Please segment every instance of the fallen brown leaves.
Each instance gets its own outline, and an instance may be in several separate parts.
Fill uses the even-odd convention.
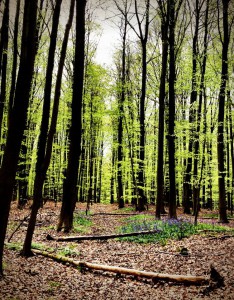
[[[150,244],[144,245],[114,240],[104,241],[87,241],[69,244],[75,259],[89,262],[142,270],[173,274],[181,274],[206,276],[209,272],[211,263],[224,279],[225,287],[189,286],[158,281],[153,282],[147,279],[134,278],[130,276],[118,276],[102,271],[86,271],[85,269],[81,272],[67,265],[62,265],[50,259],[39,256],[31,257],[27,259],[20,256],[18,252],[6,249],[4,254],[5,276],[0,282],[0,299],[52,299],[56,300],[83,299],[153,299],[212,299],[216,300],[221,299],[230,300],[234,299],[234,237],[224,238],[219,235],[208,233],[202,236],[197,235],[180,241],[171,241],[165,247],[157,244]],[[56,225],[59,212],[59,206],[55,207],[53,203],[48,203],[40,212],[34,237],[34,241],[57,250],[68,246],[66,242],[47,241],[45,238],[47,234],[56,234],[54,229],[48,229],[48,226]],[[114,233],[117,226],[124,222],[124,216],[106,215],[96,215],[92,217],[94,224],[90,230],[91,234],[105,234]],[[19,212],[13,204],[8,231],[8,238],[23,218],[29,213],[28,209]],[[116,206],[98,204],[91,207],[92,212],[101,213],[107,212],[112,213],[118,212]],[[27,223],[25,221],[12,238],[12,242],[23,242]],[[179,249],[184,248],[188,249],[189,256],[179,255]],[[85,205],[79,204],[76,211],[85,210]],[[228,226],[233,226],[232,220]]]

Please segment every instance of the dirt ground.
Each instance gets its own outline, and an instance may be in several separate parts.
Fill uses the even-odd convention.
[[[35,300],[44,299],[49,300],[106,299],[147,299],[151,300],[158,299],[217,299],[234,300],[234,235],[219,234],[211,232],[201,235],[196,235],[179,241],[173,240],[163,246],[159,244],[139,244],[116,240],[74,242],[70,243],[51,241],[46,240],[47,233],[57,237],[56,226],[61,205],[56,205],[49,201],[39,213],[33,242],[52,248],[56,252],[64,248],[68,249],[72,258],[76,260],[140,270],[151,271],[163,273],[204,276],[210,274],[210,265],[214,267],[224,279],[224,286],[219,287],[206,285],[187,285],[161,281],[153,281],[148,279],[136,278],[132,276],[118,276],[109,272],[87,270],[81,271],[68,264],[62,264],[45,257],[38,255],[29,258],[25,258],[19,255],[19,251],[14,251],[5,246],[4,259],[5,276],[0,281],[0,299],[9,300],[22,300],[26,299]],[[115,233],[117,229],[124,221],[129,216],[96,214],[90,216],[93,224],[87,234],[100,234]],[[6,242],[19,224],[30,212],[29,206],[23,210],[18,210],[13,202],[9,223]],[[91,213],[120,213],[116,205],[93,204],[91,208]],[[26,220],[11,238],[11,243],[23,242],[27,227]],[[183,247],[188,248],[189,256],[181,256],[177,250]],[[78,203],[76,213],[85,212],[85,205]],[[150,210],[145,213],[154,215],[154,207],[150,207]],[[204,222],[217,222],[217,220],[199,219]],[[234,223],[232,219],[226,227],[234,227]],[[205,216],[206,212],[202,211],[201,217]],[[126,209],[123,213],[130,213]]]

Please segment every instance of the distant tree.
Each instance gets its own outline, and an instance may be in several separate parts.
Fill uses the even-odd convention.
[[[114,1],[117,7],[122,13],[121,24],[122,27],[120,28],[121,32],[122,42],[122,50],[120,78],[120,90],[118,94],[119,96],[119,106],[118,129],[118,160],[117,164],[118,168],[117,178],[118,184],[118,191],[117,195],[119,208],[124,208],[123,189],[123,174],[122,169],[123,169],[122,165],[123,157],[123,128],[124,108],[124,104],[126,96],[126,43],[127,35],[128,17],[129,9],[127,0],[123,4],[124,6],[123,11],[119,6],[118,1]]]
[[[23,30],[22,34],[21,51],[20,62],[15,94],[14,103],[8,129],[7,138],[2,165],[0,171],[0,274],[3,274],[2,258],[3,260],[3,249],[7,225],[10,209],[11,200],[15,182],[15,178],[22,139],[27,117],[27,111],[30,94],[31,83],[34,69],[35,53],[36,42],[35,35],[37,11],[37,0],[25,0],[24,11]]]

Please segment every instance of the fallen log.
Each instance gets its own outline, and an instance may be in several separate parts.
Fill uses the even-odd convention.
[[[105,240],[109,239],[125,237],[136,236],[141,235],[154,234],[159,232],[159,230],[151,230],[149,231],[145,231],[128,233],[118,234],[101,235],[85,236],[68,236],[58,237],[54,237],[49,234],[47,236],[47,240],[62,241],[74,241],[93,240]]]
[[[77,261],[70,258],[59,255],[52,254],[48,252],[34,249],[33,250],[34,253],[47,257],[62,263],[68,263],[76,267],[92,269],[97,270],[106,271],[114,273],[119,274],[131,275],[135,277],[142,277],[150,279],[154,281],[160,280],[179,283],[188,284],[204,284],[209,282],[209,277],[207,276],[180,275],[170,274],[166,274],[153,272],[143,271],[133,269],[129,269],[122,267],[104,265],[100,264],[96,264],[82,261]]]

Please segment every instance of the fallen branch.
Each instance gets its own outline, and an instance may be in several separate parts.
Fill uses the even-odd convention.
[[[99,235],[89,236],[70,236],[58,237],[54,237],[48,234],[47,236],[47,240],[62,241],[74,241],[93,240],[105,240],[109,239],[125,237],[136,236],[141,235],[154,234],[160,232],[157,230],[153,230],[149,231],[145,231],[128,233],[120,234],[113,234],[105,235],[97,236]]]
[[[64,263],[68,263],[72,265],[77,267],[112,272],[117,274],[121,274],[130,275],[138,277],[142,277],[154,280],[154,281],[159,280],[188,284],[201,284],[209,282],[209,276],[201,276],[183,275],[165,274],[153,272],[142,271],[133,269],[129,269],[121,267],[104,265],[99,264],[95,264],[82,261],[76,261],[70,258],[65,257],[60,255],[56,255],[49,253],[45,251],[35,250],[34,248],[33,252],[40,255],[51,258],[59,262]]]
[[[21,220],[19,224],[16,228],[12,233],[8,239],[8,243],[9,243],[14,235],[19,229],[22,225],[29,217],[31,213],[30,211],[30,214],[24,217],[25,218]]]

